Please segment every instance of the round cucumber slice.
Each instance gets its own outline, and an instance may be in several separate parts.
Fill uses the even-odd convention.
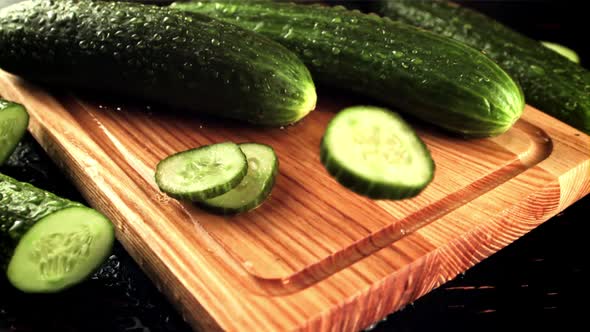
[[[266,145],[254,143],[244,143],[239,146],[247,158],[248,168],[247,174],[237,187],[222,195],[201,202],[201,205],[206,209],[223,214],[234,214],[251,210],[262,204],[270,194],[274,185],[275,179],[278,172],[278,159],[272,147]]]
[[[25,133],[29,122],[29,117],[27,111],[22,105],[10,102],[0,99],[0,165],[2,165],[10,156]]]
[[[101,214],[90,208],[79,206],[64,209],[51,214],[35,223],[18,242],[7,269],[7,276],[12,285],[24,292],[33,293],[49,293],[61,291],[84,280],[102,264],[111,251],[114,240],[114,230],[109,220]]]
[[[228,142],[209,145],[175,154],[161,161],[157,166],[155,180],[161,190],[173,198],[186,199],[197,202],[224,194],[237,186],[247,173],[247,164],[246,157],[237,144]]]
[[[321,143],[320,153],[322,162],[330,174],[344,186],[359,194],[377,199],[401,199],[411,197],[416,195],[431,182],[434,174],[435,165],[427,148],[411,127],[397,114],[388,110],[369,106],[355,106],[341,111],[330,121]]]
[[[571,49],[559,44],[546,41],[542,41],[541,43],[546,47],[558,53],[571,61],[575,63],[579,63],[580,61],[579,55],[574,51]]]

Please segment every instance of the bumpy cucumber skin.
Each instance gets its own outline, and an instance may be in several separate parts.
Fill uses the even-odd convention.
[[[470,47],[450,39],[384,18],[347,10],[343,7],[262,2],[222,1],[195,1],[187,3],[175,3],[172,8],[209,15],[258,32],[279,42],[298,54],[309,67],[315,80],[322,84],[350,90],[366,95],[441,127],[464,136],[493,136],[507,131],[521,115],[524,108],[524,99],[521,89],[508,74],[486,56]]]
[[[27,183],[23,183],[0,173],[0,270],[4,271],[20,238],[37,222],[47,216],[60,210],[72,207],[83,207],[83,205],[57,196],[51,193],[35,187]]]
[[[0,98],[0,113],[5,110],[13,108],[19,108],[22,113],[26,118],[26,124],[28,124],[29,118],[28,114],[25,108],[21,105],[17,103],[10,102]],[[17,147],[17,143],[12,146],[1,146],[7,143],[2,141],[2,133],[0,133],[0,149],[6,149],[3,154],[0,151],[0,166],[4,164]],[[24,135],[25,132],[23,131],[19,138],[18,136],[15,141],[16,142],[20,141]],[[0,118],[2,118],[1,113]]]
[[[427,0],[383,0],[378,2],[372,2],[375,11],[384,16],[449,37],[469,45],[481,51],[494,60],[520,83],[524,91],[527,103],[590,135],[590,72],[544,46],[539,42],[531,39],[478,12],[448,2]]]
[[[397,185],[394,189],[391,184],[377,181],[368,182],[367,178],[350,169],[333,158],[325,139],[329,135],[330,123],[320,143],[320,160],[330,175],[334,177],[341,185],[360,195],[375,199],[400,200],[414,197],[421,193],[428,185],[433,180],[436,167],[434,160],[430,157],[428,158],[429,168],[431,171],[429,177],[424,179],[422,185],[410,186]],[[418,139],[425,155],[431,156],[429,150],[422,140]],[[357,108],[365,108],[363,107],[374,108],[371,106],[356,106],[340,111],[353,111]],[[391,111],[390,116],[397,119],[397,121],[406,122],[397,114]]]
[[[195,112],[202,112],[261,125],[284,125],[298,121],[315,107],[316,97],[314,84],[306,67],[294,54],[275,42],[239,27],[204,16],[155,6],[118,2],[58,0],[24,1],[0,10],[0,68],[32,80],[71,87],[119,93]]]
[[[279,169],[279,161],[275,154],[274,164],[272,167],[272,172],[270,176],[270,181],[266,182],[263,187],[256,199],[247,204],[244,205],[239,208],[232,208],[215,205],[209,203],[205,200],[198,203],[200,207],[211,212],[223,215],[233,215],[249,211],[254,209],[258,207],[268,198],[271,193],[274,186]],[[243,143],[239,145],[241,146],[249,144],[253,144],[264,145],[259,143]],[[272,147],[268,146],[267,147],[272,150]]]

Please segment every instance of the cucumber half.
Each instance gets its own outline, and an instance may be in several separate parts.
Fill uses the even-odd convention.
[[[238,145],[247,158],[248,168],[247,174],[237,187],[222,195],[200,202],[201,206],[211,211],[223,214],[234,214],[251,210],[263,203],[270,194],[274,185],[276,175],[278,172],[278,159],[272,147],[263,144],[251,143],[245,143]]]
[[[10,156],[14,151],[18,143],[22,138],[26,131],[29,120],[28,114],[25,108],[19,104],[10,102],[0,99],[0,165],[2,165]]]
[[[175,154],[164,159],[157,165],[155,179],[157,184],[161,190],[170,196],[179,199],[186,199],[197,202],[224,194],[237,186],[245,176],[248,168],[245,155],[237,144],[230,142],[226,142],[204,146]]]
[[[12,285],[22,291],[32,293],[48,293],[57,292],[70,287],[84,280],[104,262],[111,251],[114,240],[114,230],[109,220],[101,214],[94,210],[83,206],[77,206],[63,209],[49,215],[35,223],[20,239],[9,262],[7,270],[7,276]]]
[[[376,199],[400,199],[412,197],[421,192],[433,179],[435,165],[427,148],[411,127],[397,114],[388,110],[369,106],[354,106],[341,111],[329,123],[321,143],[320,154],[321,160],[328,172],[342,185],[359,194]]]

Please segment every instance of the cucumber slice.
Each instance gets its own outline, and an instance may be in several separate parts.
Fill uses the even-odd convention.
[[[0,165],[2,165],[10,156],[14,151],[18,143],[22,138],[25,133],[28,126],[29,118],[27,111],[22,105],[10,102],[0,99]]]
[[[430,154],[425,145],[410,126],[397,114],[388,110],[369,106],[358,106],[348,108],[340,112],[330,121],[321,143],[321,160],[327,170],[342,185],[359,194],[377,199],[401,199],[415,196],[430,183],[433,177],[435,166]]]
[[[264,202],[271,192],[278,172],[278,159],[272,147],[266,145],[254,143],[244,143],[239,146],[247,158],[248,166],[247,174],[237,187],[222,195],[201,202],[201,206],[209,210],[223,214],[232,214],[249,211],[257,207]]]
[[[247,164],[246,157],[238,145],[230,142],[208,145],[175,154],[161,161],[157,166],[155,180],[161,190],[170,196],[179,199],[186,199],[197,202],[224,194],[237,186],[247,173]]]
[[[7,276],[12,285],[24,292],[37,293],[48,293],[57,292],[70,287],[84,280],[104,262],[110,253],[114,240],[114,230],[109,220],[95,210],[82,206],[63,209],[49,215],[35,223],[24,235],[20,240],[8,265]]]
[[[571,49],[559,44],[551,42],[545,41],[541,41],[541,42],[545,47],[550,49],[561,55],[571,61],[579,64],[580,60],[579,56],[576,52]]]

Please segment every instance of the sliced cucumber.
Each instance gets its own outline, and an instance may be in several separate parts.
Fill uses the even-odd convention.
[[[29,117],[25,108],[19,104],[10,102],[0,99],[0,165],[2,165],[10,156],[25,133],[29,122]]]
[[[348,108],[340,112],[330,121],[321,143],[321,160],[329,173],[344,186],[359,194],[377,199],[401,199],[414,196],[421,192],[432,180],[434,173],[435,165],[427,148],[411,127],[397,114],[388,110],[369,106],[358,106]]]
[[[33,293],[46,293],[57,292],[72,286],[87,278],[109,255],[115,238],[113,226],[106,217],[94,210],[84,206],[4,175],[0,174],[0,270],[5,272],[11,284],[22,291]]]
[[[103,215],[92,209],[84,207],[71,207],[51,214],[38,222],[22,237],[15,249],[14,254],[8,266],[7,276],[12,285],[25,292],[43,293],[56,292],[76,284],[84,280],[104,262],[111,250],[114,240],[113,228],[109,221]]]
[[[186,199],[197,202],[224,194],[237,186],[248,172],[246,157],[238,145],[230,142],[225,142],[206,146],[178,153],[168,157],[160,162],[157,166],[155,180],[161,190],[173,198]]]
[[[547,48],[548,48],[554,51],[573,62],[579,64],[580,60],[579,55],[573,50],[562,45],[556,43],[545,41],[540,42]]]
[[[204,208],[223,214],[232,214],[249,211],[259,206],[270,194],[272,190],[278,170],[278,159],[272,147],[266,145],[253,143],[244,143],[239,146],[247,158],[248,166],[247,174],[237,187],[222,195],[200,202]]]

